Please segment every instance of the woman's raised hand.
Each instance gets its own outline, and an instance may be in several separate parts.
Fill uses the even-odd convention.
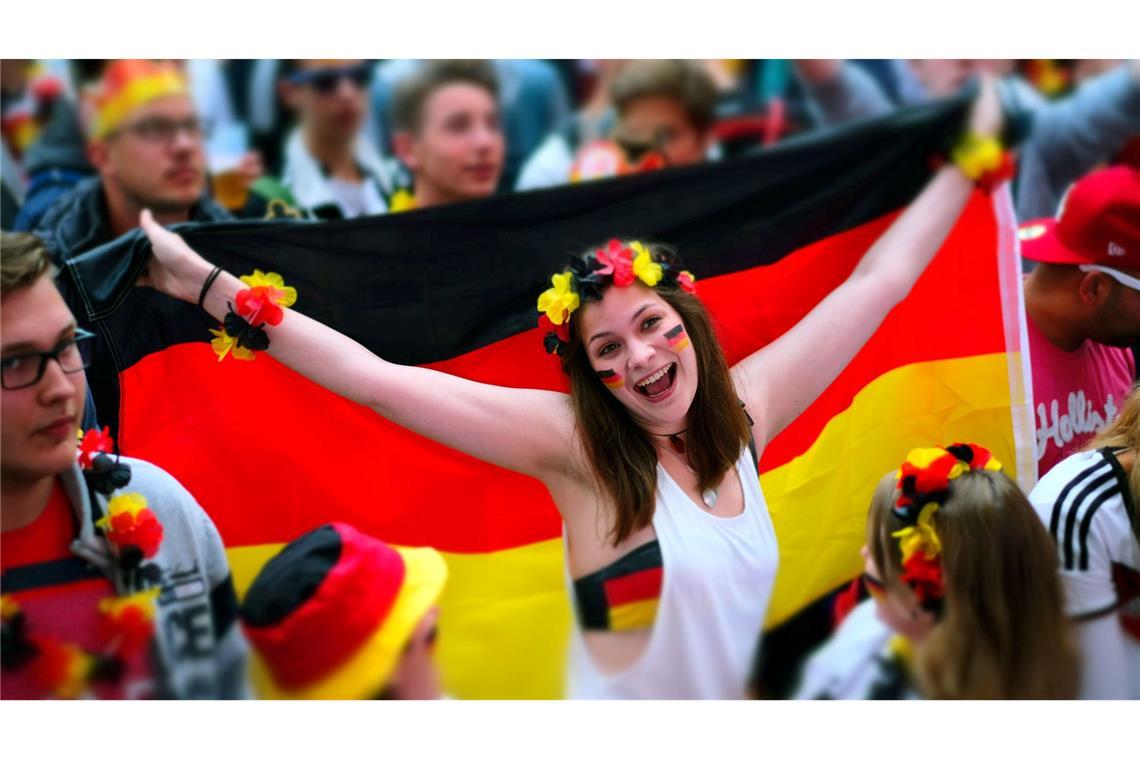
[[[982,136],[991,137],[1000,137],[1004,124],[1004,114],[994,78],[988,75],[982,75],[979,88],[971,108],[969,119],[969,131]]]
[[[140,280],[140,284],[152,287],[166,294],[192,303],[196,302],[202,285],[213,267],[200,256],[178,235],[167,230],[156,221],[149,210],[143,210],[140,215],[140,225],[150,242],[153,254],[147,264],[147,271]]]

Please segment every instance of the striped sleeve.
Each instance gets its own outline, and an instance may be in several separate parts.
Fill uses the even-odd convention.
[[[1120,476],[1111,455],[1100,452],[1082,452],[1064,460],[1047,473],[1030,495],[1030,501],[1048,529],[1057,549],[1059,569],[1065,591],[1067,612],[1074,617],[1090,617],[1111,610],[1117,602],[1112,573],[1112,564],[1122,560],[1122,547],[1133,539],[1125,503],[1127,485]]]

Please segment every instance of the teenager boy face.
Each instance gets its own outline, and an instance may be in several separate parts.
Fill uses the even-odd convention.
[[[436,88],[424,101],[418,129],[413,132],[399,134],[395,144],[397,152],[414,175],[416,198],[421,202],[451,202],[485,197],[495,193],[503,167],[505,146],[497,100],[491,92],[473,83],[453,82]]]
[[[48,359],[39,381],[26,387],[0,389],[0,475],[7,484],[18,481],[31,482],[64,472],[76,458],[77,430],[83,415],[86,384],[74,341],[77,330],[76,321],[46,271],[30,285],[4,293],[0,306],[0,361],[3,365],[4,387],[29,378],[25,371],[29,365],[39,365],[41,356],[28,356],[34,352],[60,351],[60,360]],[[64,366],[81,369],[69,373],[64,371]]]

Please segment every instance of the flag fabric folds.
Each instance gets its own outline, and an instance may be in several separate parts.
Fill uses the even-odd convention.
[[[968,104],[961,98],[898,113],[885,119],[787,141],[752,157],[388,216],[333,222],[242,222],[184,226],[178,229],[202,256],[236,274],[275,270],[300,292],[295,308],[345,333],[389,361],[426,366],[476,380],[510,386],[566,390],[556,359],[544,353],[534,300],[569,255],[619,236],[673,245],[698,281],[698,293],[713,315],[731,363],[785,332],[843,279],[933,172],[931,159],[956,134]],[[89,377],[102,423],[115,427],[121,452],[156,462],[182,481],[214,519],[228,548],[240,593],[279,545],[320,524],[340,519],[395,545],[432,545],[446,554],[451,574],[442,602],[440,656],[446,688],[457,697],[560,697],[571,620],[558,515],[542,484],[433,443],[313,384],[262,354],[254,362],[217,361],[209,345],[210,316],[136,284],[149,252],[146,239],[136,232],[66,264],[60,282],[81,324],[101,336]],[[864,517],[874,483],[914,446],[973,440],[988,447],[1028,486],[1032,475],[1032,422],[1028,412],[1016,242],[1008,193],[976,193],[921,281],[824,395],[762,452],[761,481],[777,531],[782,557],[768,623],[781,624],[822,594],[859,573]]]

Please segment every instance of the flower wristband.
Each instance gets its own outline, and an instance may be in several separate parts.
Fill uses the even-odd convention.
[[[295,289],[285,285],[282,277],[275,273],[264,273],[256,269],[253,274],[240,277],[241,281],[250,287],[236,293],[234,304],[229,304],[229,312],[225,318],[221,329],[209,331],[216,337],[210,343],[220,362],[228,354],[239,360],[252,360],[254,351],[267,350],[271,341],[263,328],[266,324],[275,326],[283,320],[284,310],[296,302],[297,294]]]
[[[1014,165],[1012,153],[1004,148],[1000,140],[994,137],[986,137],[973,133],[967,133],[961,137],[950,153],[950,160],[979,188],[989,195],[999,184],[1013,177]]]

